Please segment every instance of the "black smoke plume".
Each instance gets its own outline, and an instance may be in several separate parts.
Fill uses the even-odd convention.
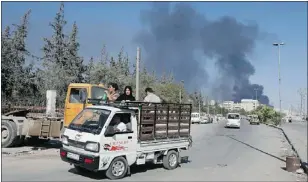
[[[201,51],[206,57],[216,61],[215,64],[219,71],[219,77],[213,86],[212,92],[214,97],[226,100],[233,100],[237,102],[243,99],[251,99],[256,97],[255,90],[257,88],[257,96],[259,101],[264,104],[269,104],[269,100],[267,96],[263,95],[263,86],[256,84],[251,84],[249,79],[255,72],[254,67],[246,57],[252,52],[256,42],[260,35],[260,32],[257,25],[246,25],[239,22],[234,18],[225,16],[215,21],[208,20],[202,15],[197,12],[187,3],[179,3],[171,7],[170,3],[155,2],[150,10],[141,12],[141,19],[145,28],[136,36],[134,40],[141,45],[147,56],[144,60],[147,67],[153,69],[159,74],[166,72],[172,72],[177,80],[185,80],[185,85],[191,88],[199,87],[208,83],[208,75],[206,69],[206,60],[201,60],[196,57],[196,52]]]

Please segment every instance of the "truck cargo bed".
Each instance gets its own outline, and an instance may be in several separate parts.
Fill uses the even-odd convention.
[[[137,118],[138,118],[138,135],[139,141],[148,141],[155,140],[162,141],[162,140],[186,138],[186,139],[190,137],[191,118],[190,114],[192,109],[190,104],[173,104],[151,103],[151,106],[142,106],[139,110]]]
[[[147,153],[147,152],[160,151],[168,150],[171,148],[178,148],[183,149],[185,150],[189,148],[190,142],[188,138],[180,138],[176,139],[171,139],[155,140],[157,141],[151,140],[140,142],[139,148],[137,150],[138,152]]]

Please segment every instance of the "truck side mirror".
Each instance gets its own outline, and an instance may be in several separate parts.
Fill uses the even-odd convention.
[[[80,100],[83,104],[84,103],[86,102],[87,94],[87,90],[84,88],[82,88],[79,93]]]

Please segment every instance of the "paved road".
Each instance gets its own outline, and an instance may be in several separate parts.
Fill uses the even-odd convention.
[[[308,162],[307,157],[307,122],[298,121],[294,121],[291,123],[285,123],[281,126],[284,131],[296,149],[303,162]]]
[[[170,171],[165,170],[152,165],[140,168],[132,168],[132,176],[122,180],[125,181],[208,181],[243,181],[247,180],[254,181],[288,181],[307,180],[306,176],[286,172],[283,168],[285,164],[284,160],[290,148],[279,130],[263,125],[249,125],[247,121],[243,121],[241,129],[224,129],[224,121],[217,124],[193,125],[192,132],[194,141],[192,149],[185,154],[189,155],[190,162],[182,164],[181,168]],[[58,155],[58,149],[49,149],[47,150],[37,151],[31,154],[24,154],[17,156],[9,156],[3,155],[2,160],[2,181],[89,181],[106,180],[103,175],[97,174],[75,174],[73,167],[61,161]]]

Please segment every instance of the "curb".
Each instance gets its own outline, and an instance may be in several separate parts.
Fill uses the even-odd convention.
[[[265,124],[265,125],[281,130],[283,134],[287,140],[291,147],[294,152],[295,152],[297,158],[298,157],[299,159],[301,164],[301,168],[303,169],[306,174],[308,174],[307,171],[308,173],[308,164],[302,160],[293,144],[292,143],[287,135],[282,128],[271,124]]]

